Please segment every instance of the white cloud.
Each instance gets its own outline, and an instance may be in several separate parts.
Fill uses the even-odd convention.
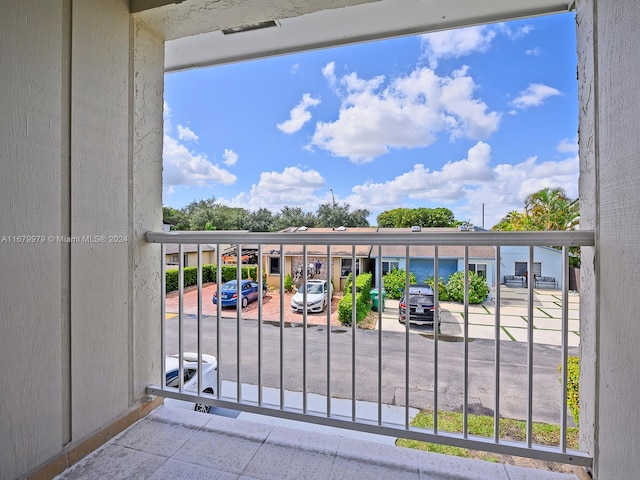
[[[300,69],[300,65],[298,62],[291,67],[291,73],[295,75],[299,70]]]
[[[223,155],[223,160],[226,165],[231,166],[235,165],[237,162],[238,158],[238,154],[232,150],[230,149],[225,149]]]
[[[577,138],[570,140],[566,138],[561,140],[556,147],[556,151],[563,153],[578,153],[578,147]]]
[[[433,70],[423,67],[415,70],[408,75],[394,79],[384,88],[385,76],[378,76],[368,80],[359,78],[356,73],[349,73],[340,79],[342,103],[335,121],[317,122],[315,132],[308,147],[319,147],[339,157],[345,157],[356,163],[366,163],[394,148],[407,148],[426,147],[435,141],[438,133],[446,131],[452,138],[463,137],[475,139],[486,138],[498,129],[500,113],[488,111],[486,104],[473,96],[476,86],[466,67],[459,69],[450,76],[439,77]],[[333,82],[333,67],[322,70],[326,78]]]
[[[177,125],[178,133],[178,139],[180,140],[193,141],[197,141],[199,137],[188,127],[185,127],[181,125]]]
[[[525,52],[526,55],[533,56],[539,56],[541,52],[540,48],[538,47],[536,47],[532,49],[527,49]]]
[[[237,181],[237,177],[228,171],[210,162],[204,152],[194,152],[185,146],[182,140],[193,140],[198,138],[196,134],[187,128],[178,126],[178,138],[174,138],[171,121],[171,110],[165,101],[164,108],[163,166],[163,185],[166,193],[172,193],[178,186],[196,186],[203,187],[214,184],[232,185]]]
[[[523,110],[532,107],[542,105],[546,99],[552,96],[561,95],[560,91],[552,87],[542,84],[531,84],[528,88],[520,93],[511,103],[515,108]]]
[[[336,81],[337,81],[335,73],[335,62],[330,62],[322,69],[322,73],[325,78],[331,86],[335,85]]]
[[[579,172],[578,156],[574,156],[560,161],[540,161],[535,157],[526,159],[519,163],[491,166],[491,147],[483,142],[479,142],[469,150],[466,158],[446,163],[440,170],[430,170],[421,164],[414,165],[413,169],[398,175],[389,181],[378,183],[369,182],[353,187],[352,194],[344,200],[354,208],[366,208],[376,213],[401,206],[413,207],[422,206],[448,206],[459,220],[471,220],[475,225],[482,225],[482,205],[485,204],[485,227],[489,228],[499,221],[509,211],[523,209],[525,196],[546,187],[563,187],[570,197],[576,198]]]
[[[532,25],[525,25],[514,30],[508,24],[504,23],[497,24],[497,29],[511,39],[514,40],[521,38],[525,36],[535,29]]]
[[[287,134],[293,134],[302,128],[311,118],[311,114],[308,110],[311,106],[316,106],[320,103],[320,99],[311,97],[311,94],[305,93],[297,106],[290,110],[290,119],[278,124],[277,125],[278,129]]]
[[[487,25],[430,33],[420,36],[426,58],[428,58],[431,68],[436,69],[439,59],[444,58],[457,58],[477,52],[486,52],[490,46],[497,33],[495,28]]]
[[[267,208],[273,211],[278,211],[284,206],[298,206],[307,211],[315,211],[320,203],[328,200],[317,196],[313,193],[319,189],[325,190],[326,181],[317,170],[303,170],[297,167],[287,167],[281,172],[274,171],[261,173],[259,182],[252,185],[250,192],[241,194],[228,203],[253,210],[261,208]]]

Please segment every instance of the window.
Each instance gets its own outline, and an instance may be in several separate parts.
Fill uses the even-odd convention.
[[[528,267],[527,269],[528,262],[515,262],[514,274],[520,276],[524,276],[528,271]],[[533,272],[535,276],[541,276],[541,262],[534,262],[533,268]]]
[[[168,264],[178,264],[179,262],[179,255],[177,254],[170,254],[172,255],[168,255]]]
[[[341,277],[345,277],[349,275],[352,271],[352,258],[342,258],[341,261]],[[360,259],[356,259],[356,273],[355,271],[356,277],[360,272]]]
[[[382,274],[383,276],[392,271],[400,269],[399,268],[399,262],[397,261],[383,261],[382,264]]]
[[[474,272],[479,276],[485,278],[486,280],[487,274],[487,265],[485,264],[475,264],[471,263],[468,267],[469,271]]]
[[[280,274],[280,258],[278,257],[270,257],[270,266],[269,273],[272,274]]]
[[[165,385],[169,387],[179,388],[179,370],[175,369],[170,371],[166,373]],[[194,377],[197,371],[196,369],[184,368],[183,373],[183,385],[185,384]]]

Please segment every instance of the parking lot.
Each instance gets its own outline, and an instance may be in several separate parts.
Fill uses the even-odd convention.
[[[552,345],[561,345],[562,303],[561,291],[536,289],[534,293],[533,312],[533,343]],[[526,342],[528,325],[527,290],[522,288],[508,288],[501,285],[500,320],[500,339],[504,341]],[[469,305],[469,317],[468,326],[469,338],[478,339],[495,339],[495,302],[489,301],[481,305]],[[441,323],[440,334],[445,338],[462,338],[464,334],[464,305],[451,302],[441,302]],[[579,346],[579,297],[577,293],[570,292],[568,299],[568,319],[569,327],[568,346]],[[380,327],[385,331],[405,331],[406,327],[398,321],[398,300],[386,299]],[[281,300],[279,291],[270,291],[263,300],[262,315],[263,321],[272,322],[280,322]],[[203,287],[203,315],[217,315],[217,308],[211,301],[216,284],[208,284]],[[185,289],[183,309],[185,314],[197,315],[197,288]],[[293,313],[289,307],[292,294],[285,293],[283,301],[284,321],[290,323],[303,323],[303,314]],[[178,296],[176,291],[167,295],[165,308],[168,317],[174,317],[178,312]],[[243,309],[243,318],[258,318],[258,302],[253,302]],[[307,315],[307,324],[327,325],[326,313]],[[337,316],[337,305],[340,297],[336,294],[332,300],[331,315],[331,325],[340,326]],[[425,334],[433,333],[432,327],[428,326],[411,325],[410,332]],[[222,313],[222,317],[235,317],[236,313],[234,309],[225,309]]]

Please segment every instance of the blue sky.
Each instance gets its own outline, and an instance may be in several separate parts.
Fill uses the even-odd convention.
[[[485,210],[485,225],[488,229],[511,210],[522,210],[525,196],[545,187],[563,187],[569,196],[578,197],[577,102],[575,18],[573,13],[562,14],[296,54],[170,74],[165,76],[165,111],[163,205],[180,208],[195,200],[213,197],[220,203],[255,210],[264,207],[275,213],[285,205],[315,212],[319,204],[334,200],[370,210],[372,226],[378,213],[397,207],[448,207],[458,219],[482,225],[482,203]]]

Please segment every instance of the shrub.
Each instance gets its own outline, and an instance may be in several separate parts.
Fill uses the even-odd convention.
[[[475,272],[469,272],[469,291],[468,296],[469,304],[480,304],[486,299],[489,292],[489,288],[485,278],[476,274]],[[451,301],[460,302],[460,303],[464,302],[464,272],[459,271],[452,274],[449,278],[446,288],[447,293]]]
[[[441,301],[449,301],[450,297],[448,293],[447,288],[441,276],[438,282],[438,299]],[[432,290],[434,287],[434,277],[430,277],[426,282],[427,285],[431,286]]]
[[[580,408],[579,401],[579,378],[580,372],[579,361],[579,357],[573,356],[568,357],[567,370],[567,404],[576,424],[579,425]],[[559,366],[557,370],[561,371],[561,366]]]
[[[371,310],[371,300],[370,293],[372,281],[372,275],[368,273],[357,275],[355,283],[356,287],[356,324],[360,324]],[[338,305],[338,318],[342,325],[348,326],[352,326],[352,296],[351,281],[345,288],[344,295]]]
[[[178,269],[171,269],[165,271],[166,285],[166,293],[178,290]],[[197,267],[184,267],[183,272],[184,288],[197,284]],[[202,265],[202,283],[215,282],[217,274],[217,265]],[[237,279],[236,267],[231,265],[222,265],[221,272],[222,282]],[[242,269],[242,278],[245,279],[257,279],[257,266],[244,266]]]
[[[178,290],[179,286],[178,282],[179,278],[178,275],[179,269],[172,269],[170,270],[166,270],[165,274],[166,284],[166,293],[173,291]],[[185,267],[183,270],[183,279],[185,288],[189,286],[197,284],[197,267]]]
[[[406,282],[406,272],[402,269],[398,269],[388,272],[383,278],[384,288],[388,298],[395,299],[399,299],[404,291]],[[415,274],[410,272],[410,284],[417,284],[417,279]]]
[[[292,292],[293,290],[293,280],[291,274],[287,274],[284,279],[284,290],[287,292]]]

